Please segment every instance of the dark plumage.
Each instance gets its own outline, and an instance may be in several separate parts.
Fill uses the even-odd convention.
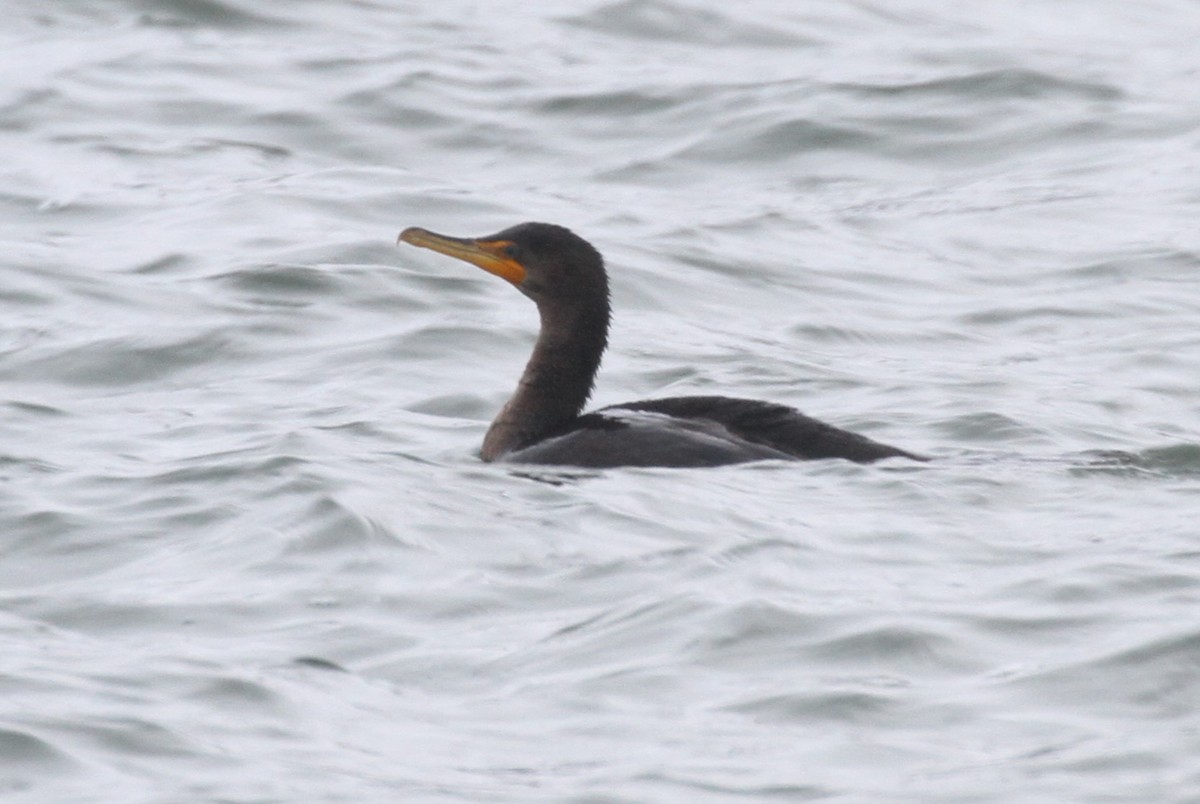
[[[399,240],[468,261],[510,282],[537,304],[541,325],[536,345],[515,392],[490,426],[480,454],[484,460],[592,467],[637,466],[699,467],[769,459],[842,458],[860,463],[891,457],[924,458],[813,419],[785,405],[713,395],[637,401],[582,414],[606,345],[611,312],[607,277],[601,255],[586,241],[561,226],[526,222],[487,237],[469,239],[448,237],[417,228],[405,229]]]

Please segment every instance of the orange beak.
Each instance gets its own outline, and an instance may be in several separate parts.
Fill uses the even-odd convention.
[[[513,244],[509,241],[489,241],[445,236],[417,227],[410,227],[401,232],[397,241],[428,249],[471,263],[517,286],[525,280],[526,270],[523,265],[505,253],[506,249]]]

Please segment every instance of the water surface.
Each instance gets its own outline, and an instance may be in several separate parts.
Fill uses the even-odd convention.
[[[1186,0],[1031,5],[900,3],[565,2],[539,11],[487,3],[89,0],[59,7],[17,0],[0,28],[0,240],[0,428],[0,788],[6,801],[1200,801],[1200,370],[1200,96],[1196,85],[1200,8]],[[617,315],[595,405],[653,396],[722,393],[770,399],[937,459],[928,465],[769,464],[696,471],[533,472],[479,463],[475,453],[487,423],[511,390],[536,333],[533,307],[501,282],[456,262],[392,244],[403,226],[483,235],[524,219],[563,223],[598,245],[610,263]]]

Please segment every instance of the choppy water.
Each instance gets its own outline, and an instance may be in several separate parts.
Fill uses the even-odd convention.
[[[1200,6],[1189,0],[1016,4],[586,1],[545,4],[203,0],[14,0],[0,22],[0,310],[0,796],[6,801],[972,801],[1200,801],[1200,48]],[[531,305],[499,281],[435,255],[392,246],[403,225],[479,235],[528,218],[570,225],[608,254],[618,316],[595,403],[715,391],[776,400],[939,459],[930,465],[769,464],[700,471],[614,471],[562,478],[480,464],[473,452],[523,364],[536,325]]]

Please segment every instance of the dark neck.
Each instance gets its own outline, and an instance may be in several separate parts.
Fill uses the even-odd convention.
[[[560,306],[552,304],[539,304],[541,327],[535,347],[515,392],[491,425],[484,439],[481,457],[486,461],[496,460],[510,452],[535,443],[578,417],[589,397],[607,340],[609,310],[606,297],[603,304]]]

